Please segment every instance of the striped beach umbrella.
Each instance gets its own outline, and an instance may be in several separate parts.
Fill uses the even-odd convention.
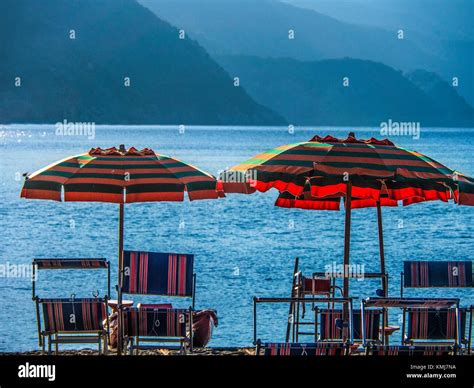
[[[217,198],[216,179],[211,175],[191,165],[171,157],[159,154],[150,149],[138,150],[132,147],[126,150],[122,145],[120,149],[112,148],[107,149],[95,148],[86,153],[66,158],[50,165],[27,176],[21,193],[22,197],[32,199],[47,199],[52,200],[106,202],[121,204],[139,202],[172,201],[183,201],[186,191],[190,200]]]
[[[99,202],[119,203],[119,282],[123,264],[124,204],[128,203],[166,201],[184,201],[186,191],[189,200],[215,199],[223,195],[216,188],[217,181],[213,176],[191,165],[174,158],[156,153],[151,149],[146,148],[141,150],[133,148],[126,149],[122,144],[119,149],[114,147],[106,149],[94,148],[86,153],[66,158],[26,176],[21,194],[22,198],[64,201]],[[121,284],[119,284],[119,305],[121,303]]]
[[[377,215],[379,227],[379,237],[381,273],[385,273],[381,207],[386,206],[408,205],[426,201],[438,200],[446,202],[452,200],[458,204],[474,206],[474,180],[445,166],[438,162],[422,154],[397,146],[389,140],[378,140],[374,138],[367,140],[358,139],[351,132],[347,139],[340,139],[330,136],[323,137],[315,136],[309,141],[286,145],[269,150],[223,172],[220,178],[220,184],[226,193],[251,193],[257,191],[264,192],[272,188],[277,189],[280,193],[275,204],[280,207],[319,210],[339,210],[342,198],[346,210],[345,226],[344,263],[346,269],[349,263],[351,208],[377,207]],[[349,279],[344,275],[344,295],[347,296],[349,291]],[[387,292],[384,282],[382,291]]]

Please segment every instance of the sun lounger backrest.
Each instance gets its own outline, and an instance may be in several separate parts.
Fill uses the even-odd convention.
[[[44,331],[49,333],[66,332],[97,331],[103,331],[103,322],[107,315],[106,308],[106,299],[91,298],[89,299],[38,299],[38,303],[42,306],[43,315]]]
[[[472,265],[472,261],[404,261],[403,283],[403,287],[421,288],[438,287],[473,287]]]
[[[193,297],[193,267],[194,255],[184,254],[124,251],[124,260],[123,285],[122,292],[127,294],[160,295],[186,297]]]
[[[144,308],[134,308],[132,307],[123,309],[123,315],[124,327],[128,336],[163,337],[186,337],[190,311],[183,309],[166,309]]]
[[[88,270],[103,269],[107,270],[107,296],[110,296],[110,264],[108,260],[104,258],[34,258],[32,264],[33,271],[32,282],[32,293],[33,299],[37,298],[36,292],[37,282],[38,280],[37,271],[44,270]]]
[[[457,306],[459,303],[459,298],[392,298],[394,297],[386,298],[374,297],[370,297],[363,300],[363,305],[366,307],[373,307],[388,308],[392,307],[405,308],[447,308]]]
[[[407,340],[419,339],[442,340],[456,339],[456,309],[452,308],[446,309],[420,309],[414,308],[412,309],[407,309],[407,313],[408,317],[407,322]],[[467,309],[463,308],[459,309],[461,320],[461,338],[464,339],[466,326]]]
[[[102,258],[94,259],[55,259],[57,258],[49,259],[34,259],[33,262],[37,269],[83,269],[104,268],[109,268],[109,263],[106,259]]]

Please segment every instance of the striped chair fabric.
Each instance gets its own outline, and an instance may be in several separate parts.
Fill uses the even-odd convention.
[[[346,348],[344,344],[328,343],[265,343],[260,346],[264,349],[263,355],[266,356],[330,356],[337,356],[344,355]]]
[[[124,267],[123,292],[129,294],[138,294],[159,295],[189,297],[193,297],[193,267],[194,255],[184,254],[164,253],[124,251]]]
[[[456,322],[456,309],[452,308],[446,309],[407,309],[408,316],[407,323],[407,340],[452,340],[456,339],[456,333],[457,329]],[[465,339],[466,324],[467,312],[467,308],[460,308],[461,328],[461,338]]]
[[[331,288],[330,279],[322,278],[302,277],[302,291],[304,295],[311,295],[328,294],[331,292]]]
[[[318,309],[320,316],[320,335],[319,339],[323,341],[338,340],[342,340],[342,330],[336,326],[336,320],[342,319],[343,314],[342,310],[326,309]],[[382,314],[382,310],[376,309],[367,309],[365,312],[366,339],[376,341],[380,340],[380,326]],[[362,328],[361,311],[357,310],[353,312],[353,329],[354,331],[353,336],[354,340],[362,340]]]
[[[33,264],[39,269],[82,269],[105,268],[109,268],[109,263],[106,258],[90,259],[52,259],[34,259]]]
[[[105,299],[85,299],[39,299],[38,301],[42,306],[44,326],[44,332],[48,333],[69,332],[104,331],[103,322],[106,317],[106,303]]]
[[[460,302],[458,298],[393,298],[369,297],[363,301],[366,307],[384,307],[388,308],[392,307],[407,308],[413,307],[432,308],[448,308]]]
[[[442,262],[436,261],[404,261],[404,287],[422,288],[435,287],[473,287],[472,265],[472,261],[446,261]]]
[[[123,309],[123,319],[125,331],[129,337],[180,337],[185,338],[187,335],[187,329],[189,321],[189,310],[181,309],[166,309],[142,307],[138,308],[131,307]]]
[[[427,356],[438,356],[449,355],[453,353],[453,348],[449,346],[374,346],[371,350],[372,355],[391,356],[407,355],[408,356],[418,355]]]

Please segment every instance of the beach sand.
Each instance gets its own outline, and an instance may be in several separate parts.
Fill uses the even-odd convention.
[[[190,356],[251,356],[255,355],[255,348],[195,348],[192,353],[186,353]],[[57,354],[64,356],[98,356],[98,350],[86,349],[82,349],[80,350],[60,350]],[[180,352],[176,350],[169,350],[163,349],[161,350],[152,350],[140,351],[138,355],[174,356],[180,354]],[[39,350],[33,350],[35,351],[3,353],[0,353],[0,356],[40,356],[46,354]],[[116,356],[116,351],[110,351],[104,355]],[[56,356],[56,352],[51,354]]]

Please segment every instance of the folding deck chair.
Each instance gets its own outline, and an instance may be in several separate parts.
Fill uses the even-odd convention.
[[[403,312],[405,317],[406,327],[403,332],[403,342],[408,345],[430,345],[428,344],[438,345],[449,344],[454,345],[456,341],[456,324],[457,320],[455,308],[427,309],[409,308],[405,308]],[[459,308],[460,332],[460,342],[470,354],[472,333],[472,306],[470,309],[464,308]],[[470,322],[466,333],[466,322],[469,316]]]
[[[136,353],[140,350],[163,348],[163,346],[147,345],[149,343],[178,343],[178,348],[183,354],[187,346],[192,347],[192,309],[179,309],[165,308],[143,307],[127,307],[122,310],[123,324],[125,334],[124,338],[129,348],[130,354]]]
[[[339,324],[343,317],[343,311],[340,309],[317,308],[316,312],[317,320],[317,324],[319,328],[317,341],[320,343],[336,343],[343,340],[343,334]],[[382,344],[383,322],[383,309],[365,309],[363,322],[365,326],[366,343],[371,344]],[[353,313],[353,343],[349,350],[350,353],[356,352],[356,348],[361,346],[363,342],[362,323],[361,311],[356,309]]]
[[[299,258],[296,256],[294,267],[291,292],[291,298],[303,299],[316,297],[335,298],[335,292],[338,288],[335,284],[335,279],[328,278],[323,274],[314,274],[310,277],[305,276],[299,269]],[[306,303],[304,302],[291,302],[289,308],[289,313],[286,336],[286,341],[290,343],[290,337],[293,342],[299,342],[299,336],[314,336],[316,341],[316,317],[311,321],[305,321],[306,307]],[[306,331],[301,331],[300,326],[306,328],[313,325],[314,330],[310,332]],[[314,311],[315,304],[311,302],[311,309]]]
[[[103,349],[107,349],[108,338],[108,308],[107,304],[110,293],[110,264],[105,258],[91,259],[47,259],[33,259],[32,298],[35,303],[37,321],[39,344],[44,352],[48,342],[48,352],[51,353],[53,344],[57,353],[59,349],[59,344],[88,344],[93,343],[98,345],[99,354]],[[70,298],[40,298],[36,293],[36,284],[39,270],[101,270],[107,270],[107,294],[101,298],[97,294],[92,298],[76,298],[74,293]],[[103,321],[107,322],[105,326]]]
[[[304,320],[306,313],[306,304],[305,299],[309,299],[315,297],[323,297],[328,299],[328,309],[330,305],[329,299],[334,298],[336,289],[331,280],[323,277],[306,277],[299,271],[294,274],[293,287],[291,297],[303,300],[303,302],[294,302],[290,303],[289,315],[286,340],[290,341],[290,332],[293,341],[299,342],[299,336],[314,336],[316,339],[316,314],[314,314],[313,321],[306,321]],[[302,331],[301,327],[307,328],[313,326],[314,330],[310,333],[307,329]],[[310,303],[312,312],[315,312],[315,307],[314,303]]]
[[[122,320],[122,336],[131,353],[143,350],[164,348],[169,349],[178,349],[182,352],[192,351],[192,314],[195,302],[195,284],[196,276],[193,272],[194,255],[167,253],[124,251],[124,269],[122,273],[122,288],[119,292],[123,294],[149,295],[173,297],[190,298],[192,303],[189,309],[174,309],[170,303],[150,304],[141,303],[136,308],[121,308]],[[172,346],[164,346],[165,343],[179,344]]]
[[[461,347],[462,323],[461,314],[459,306],[459,299],[450,298],[367,298],[361,302],[361,308],[363,324],[363,344],[367,351],[367,354],[420,354],[457,353]],[[368,342],[366,327],[364,319],[367,308],[383,308],[383,313],[388,314],[387,310],[391,308],[398,308],[410,312],[408,326],[408,333],[411,338],[407,342],[406,316],[403,314],[402,335],[402,344],[397,346],[387,346],[383,340],[382,344]],[[433,318],[432,314],[443,314],[442,311],[448,311],[445,322],[449,322],[450,327],[448,333],[444,332],[445,336],[442,341],[417,341],[431,336],[434,338],[438,336],[437,330],[429,326],[441,322],[441,320],[429,322],[429,317]],[[449,321],[448,316],[453,318]]]
[[[453,348],[449,346],[387,346],[380,345],[376,346],[371,346],[371,354],[375,356],[411,356],[415,355],[428,356],[444,356],[453,354]]]
[[[257,344],[256,355],[273,356],[342,356],[347,354],[347,346],[337,343],[261,343],[260,340]]]
[[[48,353],[51,353],[53,343],[55,346],[55,352],[58,353],[58,344],[84,344],[97,343],[99,353],[102,353],[102,342],[105,341],[104,348],[106,350],[107,342],[108,332],[104,325],[104,321],[108,322],[107,304],[108,298],[83,298],[45,299],[37,298],[36,301],[38,310],[41,307],[43,315],[43,325],[39,324],[38,331],[43,350],[45,349],[46,338],[48,341]]]
[[[474,287],[472,268],[472,261],[404,261],[404,269],[401,275],[400,294],[403,298],[405,288],[470,288]],[[408,327],[405,342],[410,345],[420,341],[437,343],[453,341],[453,322],[455,318],[454,309],[439,309],[427,311],[412,309],[404,309],[403,314],[408,316]],[[461,324],[461,341],[469,353],[471,352],[472,336],[472,323],[473,305],[459,309]],[[468,329],[466,334],[466,322],[468,322]]]
[[[296,258],[293,276],[292,297],[298,298],[327,297],[328,301],[326,309],[316,308],[314,303],[310,305],[313,313],[313,321],[305,321],[306,307],[305,309],[306,302],[296,303],[292,303],[290,307],[290,317],[294,319],[288,319],[287,335],[286,340],[290,343],[290,336],[293,342],[299,342],[299,336],[314,336],[314,342],[320,341],[333,342],[337,342],[342,340],[342,331],[339,327],[343,317],[343,311],[334,307],[330,300],[336,297],[336,291],[339,290],[342,296],[342,289],[336,285],[336,280],[340,278],[333,276],[329,276],[324,272],[313,272],[310,277],[305,277],[298,268],[300,259]],[[369,325],[368,331],[370,339],[375,342],[380,341],[380,336],[383,331],[383,326],[380,319],[383,313],[379,310],[366,310],[366,325]],[[353,311],[354,340],[357,344],[362,342],[360,310]],[[382,289],[377,289],[375,294],[382,296],[385,289],[388,289],[388,275],[379,273],[365,273],[364,276],[373,279],[381,279],[382,285]],[[307,328],[313,326],[313,331],[301,331],[300,326]]]
[[[260,355],[263,351],[263,355],[290,355],[294,356],[303,355],[348,355],[349,349],[353,344],[353,319],[352,298],[336,298],[318,297],[304,298],[300,297],[272,298],[254,297],[254,343],[256,346],[256,355]],[[340,332],[340,336],[337,341],[330,342],[320,341],[315,334],[314,342],[310,343],[302,342],[264,342],[258,338],[257,331],[257,307],[259,304],[266,303],[276,304],[281,303],[287,303],[291,305],[295,305],[302,302],[309,303],[315,306],[319,305],[336,304],[346,304],[348,312],[347,323],[340,319],[338,319],[337,325]],[[319,310],[316,306],[314,310]]]

